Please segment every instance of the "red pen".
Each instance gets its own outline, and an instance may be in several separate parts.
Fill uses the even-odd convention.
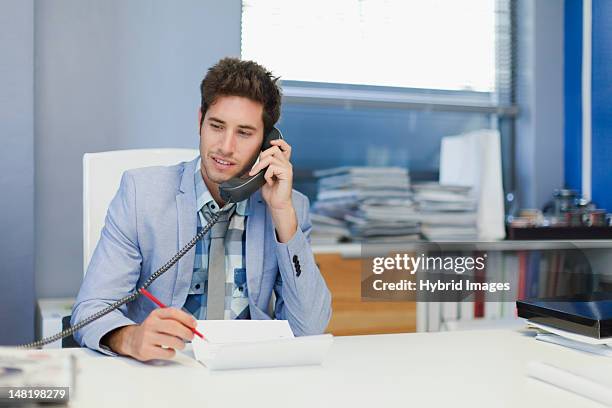
[[[149,292],[146,289],[142,288],[141,290],[140,288],[140,293],[144,295],[158,306],[162,308],[168,307],[164,304]],[[194,328],[190,328],[191,331],[196,335],[203,339],[205,339],[203,335]]]

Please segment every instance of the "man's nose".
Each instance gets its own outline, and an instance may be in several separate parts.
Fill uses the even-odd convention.
[[[235,138],[234,132],[228,129],[224,134],[223,137],[221,145],[221,151],[224,155],[231,156],[235,150],[236,136]]]

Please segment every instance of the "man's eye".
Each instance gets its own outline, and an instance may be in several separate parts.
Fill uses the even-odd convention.
[[[215,129],[221,129],[221,126],[217,124],[213,123],[209,124]]]
[[[244,131],[240,131],[238,132],[241,136],[246,137],[252,136],[251,135],[251,133]]]

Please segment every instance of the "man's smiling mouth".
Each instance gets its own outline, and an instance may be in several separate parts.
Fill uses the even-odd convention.
[[[225,170],[235,166],[235,163],[233,162],[228,161],[213,155],[214,156],[210,156],[215,166],[218,170]]]

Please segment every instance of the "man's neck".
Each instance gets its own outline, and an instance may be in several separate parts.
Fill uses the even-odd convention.
[[[206,176],[203,168],[201,168],[200,171],[201,175],[206,186],[215,201],[219,206],[219,208],[223,208],[225,204],[220,195],[219,189],[219,185],[216,183],[208,179]]]

